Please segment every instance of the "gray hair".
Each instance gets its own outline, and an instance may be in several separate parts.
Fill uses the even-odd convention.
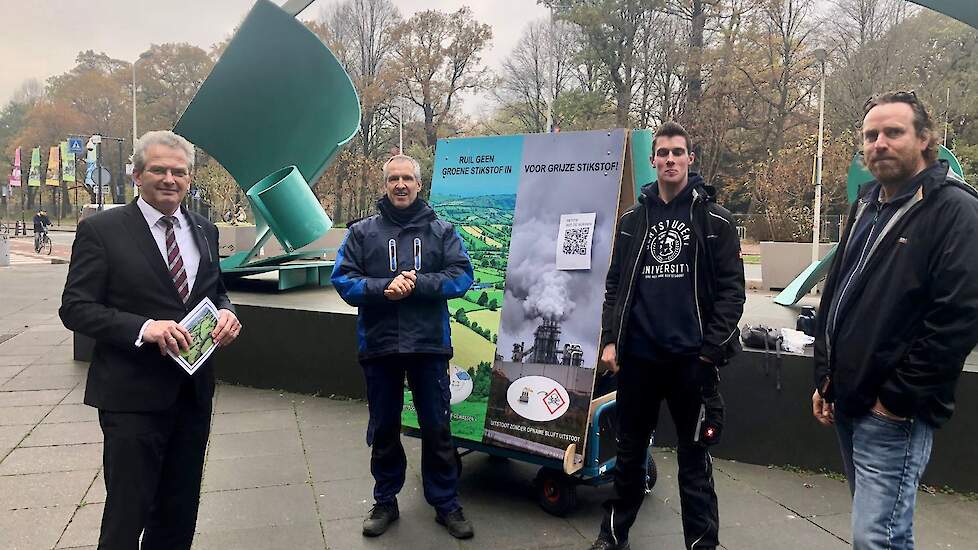
[[[135,144],[133,158],[133,170],[140,173],[145,167],[145,152],[150,146],[159,145],[180,150],[184,153],[188,161],[188,170],[193,171],[195,159],[195,155],[194,146],[187,140],[183,137],[171,131],[163,130],[147,132],[140,137]]]
[[[413,166],[415,180],[421,184],[421,167],[418,161],[412,157],[403,154],[399,154],[390,158],[383,166],[383,179],[385,183],[389,175],[389,163],[396,161],[409,161]]]

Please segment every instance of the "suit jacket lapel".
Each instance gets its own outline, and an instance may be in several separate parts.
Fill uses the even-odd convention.
[[[148,262],[152,272],[156,274],[161,285],[173,299],[182,304],[172,279],[155,240],[143,214],[135,200],[125,207],[128,215],[127,224],[131,235]]]
[[[203,282],[201,275],[204,271],[211,258],[210,254],[209,244],[203,233],[204,228],[198,224],[191,212],[181,206],[188,222],[196,244],[198,249],[199,259],[197,271],[194,286],[191,292],[192,296],[197,294]],[[188,300],[188,305],[195,305],[199,300]]]

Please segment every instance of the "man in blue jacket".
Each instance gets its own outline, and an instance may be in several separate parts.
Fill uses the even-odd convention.
[[[447,299],[463,296],[473,282],[473,270],[462,241],[451,223],[439,220],[431,207],[417,196],[421,188],[420,164],[410,156],[396,155],[383,167],[386,195],[376,203],[380,213],[353,224],[339,250],[331,282],[346,302],[358,307],[358,334],[359,358],[365,374],[370,415],[366,438],[372,449],[370,467],[375,480],[374,505],[363,525],[364,536],[381,536],[399,515],[396,497],[405,482],[406,457],[399,437],[405,375],[412,392],[422,435],[422,474],[425,499],[436,509],[436,520],[457,538],[472,538],[473,530],[458,501],[456,485],[458,473],[450,428],[450,386],[447,361],[453,356]]]
[[[918,485],[930,456],[934,430],[944,424],[954,412],[954,391],[966,358],[978,340],[978,194],[938,159],[937,136],[927,110],[913,92],[890,92],[874,97],[866,103],[862,131],[865,163],[876,180],[866,185],[849,212],[848,223],[828,274],[816,322],[814,414],[818,422],[836,427],[853,501],[852,520],[853,546],[856,550],[913,549],[913,513]]]

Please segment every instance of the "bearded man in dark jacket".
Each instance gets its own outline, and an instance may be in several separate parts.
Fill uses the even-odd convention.
[[[605,503],[606,513],[592,550],[628,550],[628,531],[634,522],[645,495],[646,456],[662,400],[667,402],[678,433],[679,486],[686,548],[711,549],[718,547],[718,507],[707,445],[716,441],[717,431],[707,434],[700,429],[706,409],[723,416],[718,390],[719,369],[739,348],[738,325],[745,301],[744,278],[739,239],[728,211],[714,203],[712,191],[698,174],[688,172],[694,158],[688,133],[679,124],[668,122],[656,131],[651,160],[657,172],[657,182],[643,187],[639,203],[624,213],[618,224],[602,314],[601,363],[617,374],[618,449],[614,475],[616,497]]]
[[[836,427],[853,501],[852,523],[854,549],[913,549],[913,514],[918,483],[929,460],[934,430],[949,419],[954,409],[954,391],[966,357],[978,340],[978,194],[937,159],[937,137],[927,110],[913,92],[889,92],[873,98],[866,103],[862,132],[865,163],[876,180],[864,186],[860,198],[852,205],[845,230],[829,272],[816,321],[814,415],[820,423]]]
[[[453,356],[447,299],[463,296],[473,282],[473,269],[463,243],[452,224],[438,219],[433,209],[417,195],[421,188],[420,164],[410,156],[396,155],[383,166],[386,194],[377,204],[380,213],[353,224],[339,250],[331,280],[341,297],[349,304],[358,307],[359,358],[366,377],[369,417],[366,440],[372,448],[370,468],[375,481],[374,505],[363,525],[364,536],[380,536],[400,516],[396,497],[405,482],[406,457],[399,437],[405,375],[412,392],[422,435],[422,475],[425,499],[436,509],[436,521],[445,526],[455,538],[471,538],[474,530],[459,506],[456,485],[458,473],[450,426],[450,387],[447,361]]]

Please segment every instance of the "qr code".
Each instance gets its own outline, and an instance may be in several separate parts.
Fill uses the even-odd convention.
[[[587,255],[587,247],[590,231],[590,227],[582,227],[580,228],[569,228],[565,231],[562,249],[564,255]]]

